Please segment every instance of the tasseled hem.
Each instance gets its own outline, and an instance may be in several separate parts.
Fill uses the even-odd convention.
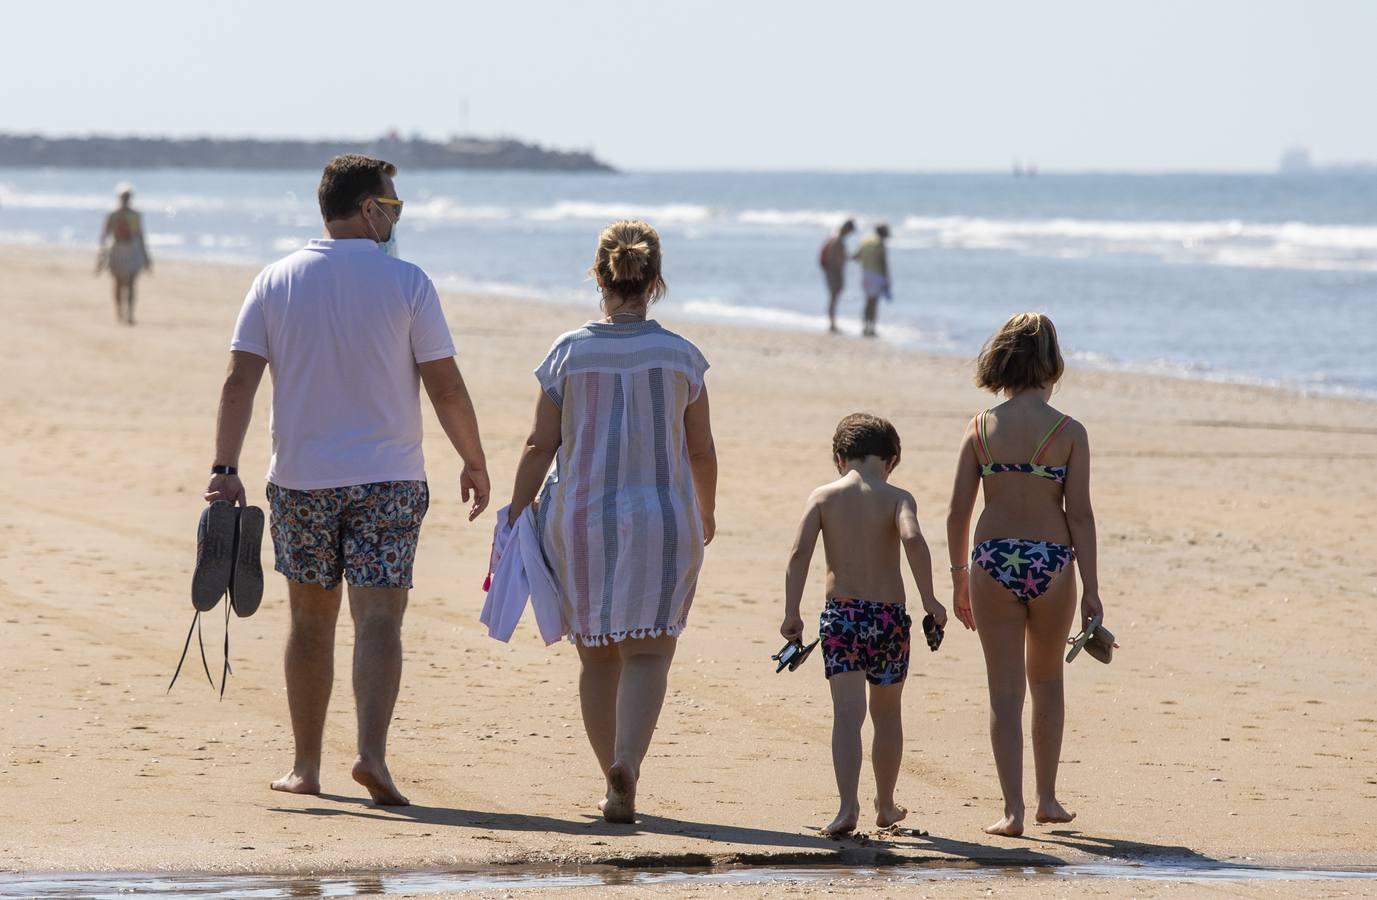
[[[634,629],[602,635],[587,635],[571,633],[569,639],[571,643],[580,643],[586,646],[604,646],[630,639],[638,639],[653,638],[663,636],[677,636],[684,630],[685,622],[665,627],[657,627]]]

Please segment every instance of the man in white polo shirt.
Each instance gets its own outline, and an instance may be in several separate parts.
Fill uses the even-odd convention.
[[[286,688],[296,746],[292,772],[271,783],[274,790],[319,794],[322,736],[333,677],[334,632],[345,581],[356,636],[353,678],[358,720],[358,755],[351,773],[379,805],[406,805],[385,764],[386,738],[400,684],[402,653],[400,633],[420,526],[430,501],[423,461],[419,386],[423,384],[443,428],[462,460],[461,491],[472,521],[488,504],[489,483],[474,410],[454,357],[456,351],[433,284],[420,268],[392,256],[403,203],[396,195],[392,164],[355,154],[333,158],[324,170],[318,193],[326,236],[264,269],[253,283],[238,319],[217,419],[215,459],[205,499],[245,503],[245,492],[236,470],[264,366],[272,369],[272,453],[267,487],[277,571],[286,575],[292,622],[285,653]]]

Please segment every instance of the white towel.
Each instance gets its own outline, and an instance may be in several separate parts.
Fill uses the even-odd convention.
[[[524,510],[513,527],[508,525],[509,507],[503,507],[498,513],[493,539],[487,594],[479,621],[488,627],[489,636],[504,642],[509,641],[530,599],[540,635],[547,645],[558,642],[567,632],[561,609],[558,590],[542,554],[531,507]]]

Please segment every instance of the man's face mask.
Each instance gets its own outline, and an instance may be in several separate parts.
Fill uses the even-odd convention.
[[[373,217],[368,217],[367,221],[376,241],[383,252],[390,256],[397,257],[397,227],[403,206],[403,201],[382,197],[374,197],[373,199],[381,215],[387,222],[388,233],[386,239],[382,238],[373,222]],[[395,213],[389,213],[387,206],[395,207]]]

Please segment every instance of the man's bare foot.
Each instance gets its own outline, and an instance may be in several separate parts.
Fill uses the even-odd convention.
[[[859,809],[851,806],[843,806],[834,820],[820,831],[821,835],[829,837],[840,837],[851,833],[856,829],[859,816]]]
[[[904,820],[908,813],[907,809],[895,803],[891,803],[882,807],[877,800],[876,805],[876,826],[881,829],[888,828]]]
[[[1062,824],[1072,822],[1077,814],[1067,811],[1056,799],[1045,802],[1040,801],[1035,816],[1035,821],[1039,824]]]
[[[271,790],[298,794],[315,795],[320,794],[320,784],[318,775],[302,775],[295,770],[270,783]]]
[[[360,757],[354,764],[352,771],[353,779],[368,790],[375,805],[386,806],[409,806],[409,800],[397,789],[385,764],[369,762]]]
[[[615,763],[608,769],[606,797],[599,805],[605,820],[610,823],[633,824],[635,820],[635,800],[637,785],[637,778],[629,766],[623,763]]]
[[[1019,815],[1006,815],[995,823],[983,829],[986,834],[1013,837],[1020,837],[1023,833],[1023,816]]]

